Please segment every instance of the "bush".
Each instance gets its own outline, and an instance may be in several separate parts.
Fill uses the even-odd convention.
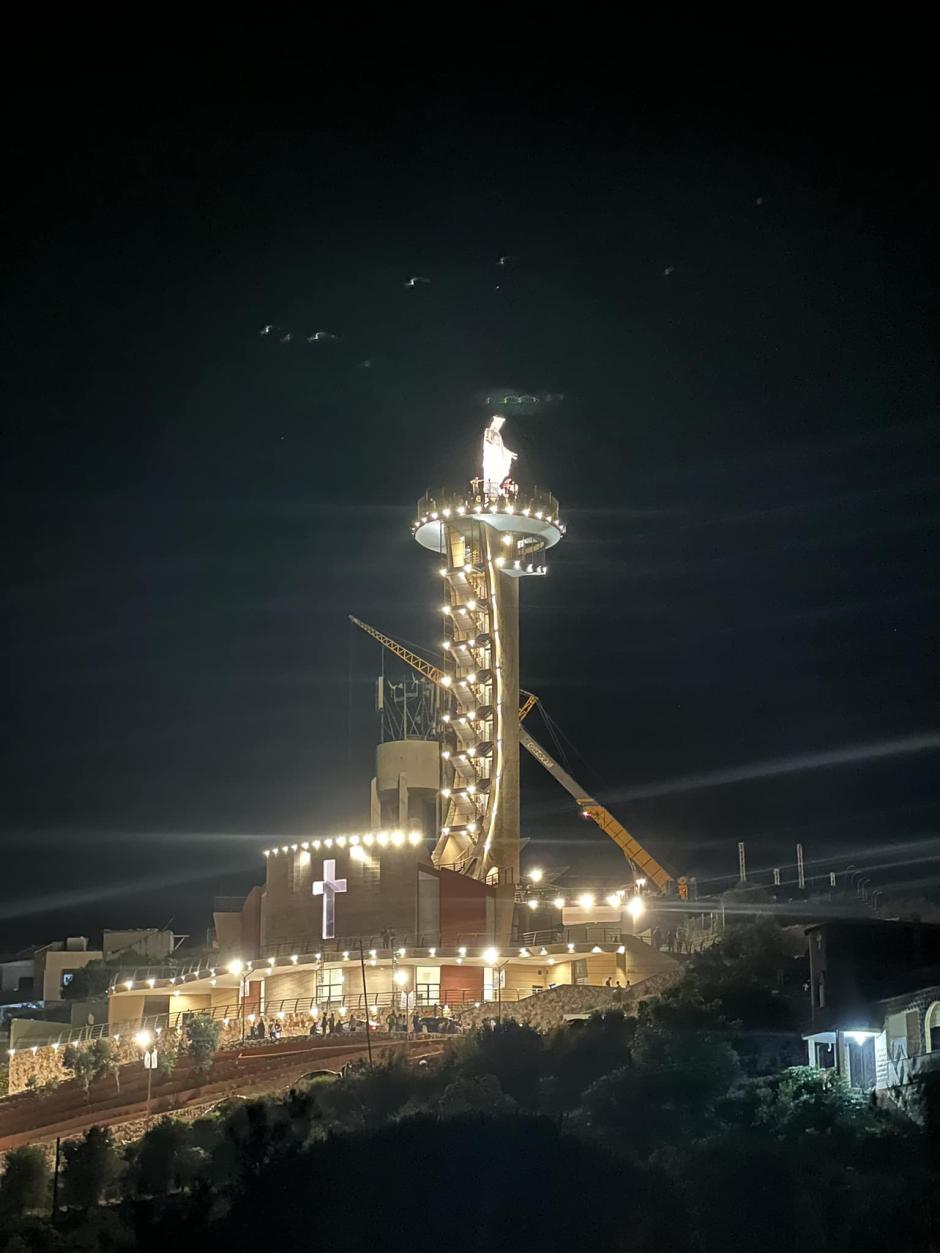
[[[186,1125],[177,1120],[166,1117],[149,1129],[135,1146],[131,1158],[134,1190],[138,1196],[164,1196],[182,1186],[190,1175],[193,1156],[190,1132]]]
[[[120,1174],[121,1164],[120,1159],[114,1147],[110,1130],[93,1127],[79,1140],[62,1145],[62,1191],[63,1201],[66,1205],[85,1210],[100,1203]]]
[[[91,1083],[97,1076],[97,1063],[89,1048],[78,1044],[70,1044],[65,1047],[63,1058],[63,1065],[80,1083],[87,1097]]]
[[[167,1033],[157,1045],[157,1072],[165,1077],[171,1075],[177,1066],[179,1058],[179,1044],[177,1039]]]
[[[539,1082],[544,1064],[543,1038],[531,1027],[506,1020],[492,1028],[482,1028],[465,1043],[458,1061],[460,1072],[469,1077],[495,1076],[502,1091],[520,1105],[529,1109],[536,1108]]]
[[[50,1174],[45,1154],[38,1147],[30,1146],[12,1150],[6,1157],[3,1173],[0,1177],[0,1217],[9,1218],[46,1207],[48,1199],[48,1190]]]
[[[222,1028],[222,1023],[206,1014],[198,1014],[186,1025],[187,1054],[194,1059],[199,1070],[206,1074],[211,1068],[212,1061],[218,1049]]]
[[[68,1044],[63,1055],[63,1064],[80,1082],[87,1096],[92,1082],[108,1075],[113,1075],[117,1091],[120,1092],[120,1071],[121,1061],[115,1045],[108,1039],[101,1037],[86,1045]]]
[[[437,1102],[436,1111],[440,1118],[451,1118],[474,1114],[485,1114],[491,1116],[510,1114],[517,1108],[515,1102],[503,1092],[496,1077],[492,1075],[486,1075],[479,1078],[458,1078],[446,1087]]]

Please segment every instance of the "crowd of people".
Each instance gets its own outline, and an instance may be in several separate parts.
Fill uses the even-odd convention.
[[[326,1036],[337,1034],[349,1035],[364,1032],[369,1026],[374,1031],[384,1030],[389,1036],[400,1036],[428,1034],[460,1034],[462,1030],[460,1023],[449,1015],[442,1013],[437,1006],[430,1012],[423,1014],[416,1010],[410,1015],[403,1011],[392,1009],[381,1015],[378,1010],[373,1011],[372,1018],[353,1012],[347,1016],[343,1009],[332,1008],[327,1005],[316,1012],[311,1021],[307,1033],[309,1037]],[[265,1017],[261,1014],[250,1026],[246,1035],[249,1040],[260,1042],[276,1042],[283,1037],[282,1013]]]

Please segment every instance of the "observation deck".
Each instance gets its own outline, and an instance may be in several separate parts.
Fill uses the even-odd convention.
[[[464,490],[445,488],[430,490],[418,501],[416,518],[412,526],[412,533],[417,542],[430,551],[440,554],[447,552],[446,528],[471,521],[502,533],[505,549],[496,562],[506,575],[517,576],[544,574],[548,571],[542,559],[545,551],[558,543],[567,530],[560,518],[558,501],[551,493],[537,487],[530,490],[518,489],[511,494],[488,489],[480,480],[475,480]]]

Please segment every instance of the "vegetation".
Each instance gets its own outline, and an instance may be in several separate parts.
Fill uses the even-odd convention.
[[[211,1068],[212,1061],[218,1049],[223,1023],[205,1014],[198,1014],[186,1025],[186,1046],[188,1054],[192,1057],[201,1071],[206,1072]]]
[[[114,1079],[117,1091],[120,1092],[120,1055],[112,1042],[102,1036],[88,1044],[68,1044],[63,1052],[63,1066],[79,1080],[87,1097],[92,1081],[111,1075]]]
[[[40,1148],[30,1146],[12,1150],[6,1157],[0,1182],[0,1222],[14,1220],[19,1216],[42,1209],[48,1204],[49,1171],[45,1155]]]
[[[71,981],[63,988],[62,997],[66,1000],[86,1001],[104,997],[116,973],[121,967],[121,963],[114,961],[106,962],[98,958],[73,971]]]
[[[114,1147],[110,1130],[93,1127],[79,1140],[65,1143],[62,1147],[62,1198],[66,1207],[74,1207],[83,1212],[100,1204],[119,1177],[121,1169],[121,1160]]]
[[[733,1044],[742,1031],[730,1008],[761,1026],[780,1018],[776,998],[768,998],[752,972],[789,960],[785,938],[753,932],[690,964],[682,981],[630,1019],[611,1011],[544,1036],[508,1021],[457,1042],[440,1060],[416,1067],[390,1056],[338,1079],[318,1078],[280,1099],[235,1101],[192,1124],[163,1118],[119,1156],[107,1132],[96,1129],[65,1149],[60,1211],[54,1225],[14,1204],[0,1224],[19,1249],[82,1248],[188,1250],[322,1247],[358,1251],[412,1249],[427,1238],[455,1253],[485,1253],[508,1246],[521,1253],[592,1247],[635,1253],[725,1253],[729,1250],[817,1251],[934,1250],[940,1225],[939,1089],[923,1086],[923,1122],[876,1107],[834,1075],[800,1066],[749,1077]],[[39,1198],[45,1184],[27,1165],[15,1167],[12,1188]],[[186,1043],[207,1051],[212,1037],[196,1019]]]

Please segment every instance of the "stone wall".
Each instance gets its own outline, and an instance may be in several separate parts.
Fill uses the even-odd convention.
[[[466,1030],[473,1030],[496,1017],[529,1025],[544,1033],[564,1024],[566,1015],[590,1013],[610,1009],[621,1009],[629,1015],[634,1015],[640,1002],[659,994],[677,978],[678,971],[674,969],[655,975],[628,989],[621,989],[583,985],[560,986],[531,996],[520,1001],[483,1003],[480,1007],[455,1012],[454,1016]]]
[[[72,1077],[71,1072],[66,1070],[63,1063],[64,1046],[47,1045],[29,1047],[15,1052],[9,1059],[9,1095],[15,1094],[31,1087],[42,1088],[68,1080]],[[111,1038],[122,1064],[140,1059],[140,1050],[131,1038],[116,1039]]]
[[[12,1095],[31,1088],[43,1088],[68,1080],[73,1076],[63,1065],[64,1045],[46,1045],[16,1051],[9,1059],[9,1075],[8,1094]],[[221,1024],[219,1048],[250,1047],[252,1042],[243,1038],[241,1019],[228,1019]],[[311,1021],[309,1013],[286,1013],[278,1016],[283,1036],[308,1036]],[[123,1064],[141,1063],[141,1051],[132,1034],[119,1034],[110,1038]],[[161,1033],[156,1042],[158,1051],[171,1043],[179,1047],[181,1036],[179,1031],[170,1029]],[[255,1023],[247,1020],[244,1033],[247,1037]],[[271,1016],[265,1016],[266,1023],[271,1022]]]

